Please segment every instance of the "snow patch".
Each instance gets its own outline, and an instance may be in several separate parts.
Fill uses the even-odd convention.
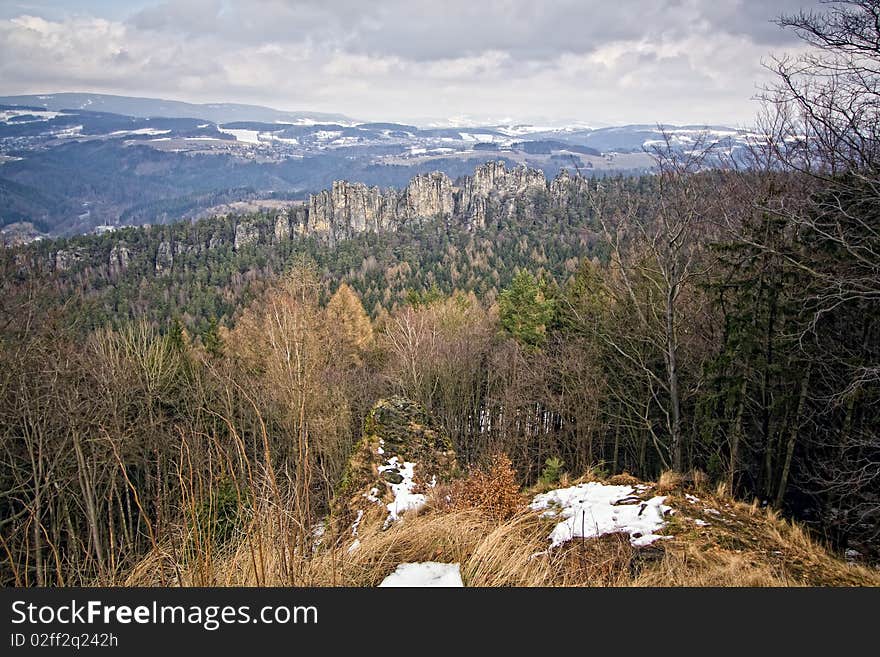
[[[29,123],[50,120],[62,114],[59,112],[31,110],[23,110],[8,110],[0,111],[0,122],[5,122],[12,118],[22,116],[31,116],[36,117],[32,120],[28,121],[23,121],[20,123]]]
[[[228,129],[218,126],[218,131],[234,136],[236,140],[245,143],[260,144],[260,133],[254,130],[234,129]]]
[[[358,534],[358,529],[364,515],[364,510],[358,510],[356,519],[353,524],[351,530],[352,528],[352,536],[356,537]]]
[[[393,573],[385,578],[378,586],[382,587],[464,587],[460,572],[460,566],[457,562],[453,564],[433,562],[423,562],[421,563],[405,563],[399,564]]]
[[[550,534],[551,548],[577,537],[590,538],[620,532],[629,534],[631,544],[635,546],[645,546],[663,537],[654,533],[665,526],[664,516],[672,508],[663,504],[666,496],[656,496],[646,501],[641,501],[632,497],[636,489],[625,485],[617,486],[605,485],[595,481],[566,488],[558,489],[536,496],[530,505],[532,510],[544,510],[543,516],[562,518]]]
[[[171,131],[167,129],[166,130],[162,130],[154,128],[138,128],[140,129],[128,130],[119,130],[108,133],[108,136],[133,135],[161,135],[170,133]]]
[[[411,462],[400,463],[397,456],[392,456],[386,464],[378,467],[379,474],[389,470],[397,470],[403,479],[398,483],[387,483],[394,496],[394,500],[386,505],[389,513],[384,524],[385,528],[398,519],[401,514],[407,511],[422,508],[426,502],[426,495],[412,492],[415,486],[414,479],[415,464]]]

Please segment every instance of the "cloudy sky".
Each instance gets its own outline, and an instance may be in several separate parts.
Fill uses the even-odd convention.
[[[435,120],[582,122],[596,124],[647,122],[748,124],[755,112],[754,93],[763,76],[762,59],[798,48],[792,37],[771,22],[777,14],[811,6],[811,0],[178,0],[0,0],[0,94],[84,91],[161,97],[194,102],[238,102],[262,104],[282,109],[339,112],[364,120],[398,120],[425,123]]]

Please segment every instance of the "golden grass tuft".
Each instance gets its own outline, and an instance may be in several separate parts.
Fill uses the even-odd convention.
[[[696,491],[703,492],[707,490],[710,483],[708,475],[700,469],[695,469],[691,471],[689,478],[692,486]]]
[[[612,476],[608,481],[609,484],[616,485],[626,485],[633,486],[642,483],[641,481],[627,472],[623,472],[623,473]]]
[[[662,473],[657,483],[656,489],[659,494],[667,494],[681,488],[684,480],[680,473],[668,470]]]

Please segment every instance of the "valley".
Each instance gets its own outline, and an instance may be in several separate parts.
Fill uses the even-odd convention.
[[[664,142],[660,126],[638,125],[594,129],[582,126],[549,127],[521,125],[422,127],[393,123],[362,123],[336,115],[293,113],[243,106],[230,113],[215,105],[201,106],[119,97],[113,103],[98,95],[59,94],[50,96],[0,97],[0,226],[6,243],[18,243],[42,236],[68,236],[112,227],[158,223],[205,216],[227,204],[302,200],[341,179],[381,187],[403,187],[418,173],[441,172],[454,179],[490,159],[541,170],[550,180],[563,169],[591,177],[645,174],[657,166],[650,150]],[[711,141],[717,158],[739,158],[749,143],[750,133],[725,127],[663,126],[672,147],[684,152]],[[275,117],[272,122],[255,120],[219,121],[228,116]],[[148,116],[159,111],[199,116]],[[95,108],[123,109],[133,114],[117,114]]]

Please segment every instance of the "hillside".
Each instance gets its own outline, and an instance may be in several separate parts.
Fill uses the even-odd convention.
[[[880,560],[876,479],[878,411],[875,371],[880,349],[874,263],[848,251],[852,244],[875,246],[868,178],[852,175],[826,182],[795,171],[706,170],[671,151],[657,175],[596,179],[564,172],[548,181],[542,171],[491,160],[457,180],[439,172],[417,175],[399,190],[341,181],[300,201],[249,214],[107,230],[103,234],[44,240],[3,249],[0,303],[0,438],[7,454],[0,472],[3,543],[2,581],[24,585],[148,582],[302,582],[378,584],[404,564],[427,562],[430,577],[460,575],[464,583],[588,583],[605,564],[608,582],[866,584],[873,576],[840,560],[847,556],[869,567]],[[398,440],[378,433],[377,400],[402,399],[413,412]],[[409,448],[409,433],[432,440],[430,448]],[[570,571],[556,558],[584,549]],[[313,549],[323,518],[327,544]]]
[[[99,235],[44,241],[2,253],[10,284],[31,281],[52,282],[46,303],[69,302],[80,306],[86,327],[141,317],[163,324],[176,317],[192,330],[202,331],[212,318],[227,324],[252,295],[285,271],[298,257],[317,262],[327,295],[343,280],[354,286],[371,315],[404,303],[412,292],[465,290],[492,297],[511,279],[517,267],[540,268],[561,282],[575,273],[580,256],[605,256],[587,206],[588,180],[564,172],[548,183],[541,172],[520,167],[508,170],[502,162],[489,162],[454,182],[441,172],[417,176],[399,191],[340,181],[305,201],[253,214],[224,216],[158,227],[126,228]],[[633,190],[649,181],[632,181]]]
[[[591,472],[574,480],[563,471],[526,490],[520,489],[508,459],[496,457],[487,468],[461,472],[450,452],[436,450],[443,431],[409,400],[394,398],[378,402],[366,419],[364,437],[351,458],[330,515],[307,529],[306,555],[285,511],[291,503],[262,496],[245,481],[236,483],[241,499],[259,500],[258,504],[223,509],[226,524],[234,517],[233,530],[222,534],[208,525],[189,539],[197,545],[198,559],[187,558],[171,543],[164,544],[120,578],[126,586],[377,586],[434,585],[499,586],[880,586],[880,572],[835,557],[809,537],[801,527],[780,518],[776,512],[734,500],[722,488],[710,491],[704,474],[696,472],[687,480],[667,472],[658,482],[643,482],[625,473],[604,479]],[[442,575],[445,564],[454,564],[454,570]]]

